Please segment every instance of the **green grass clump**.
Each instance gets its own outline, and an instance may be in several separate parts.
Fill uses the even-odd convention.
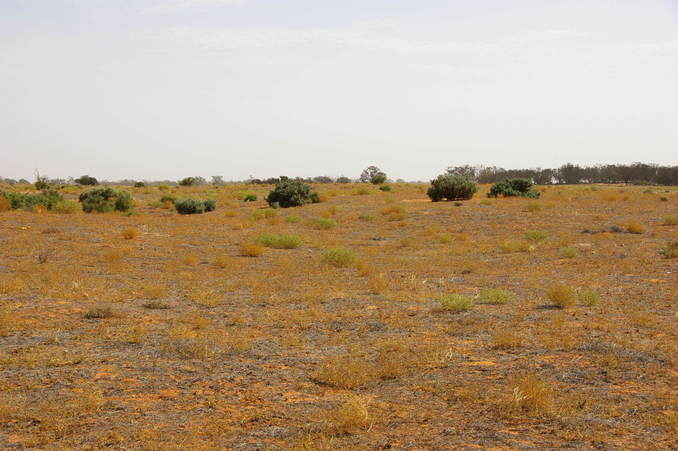
[[[662,217],[662,225],[667,226],[673,226],[678,225],[678,215],[674,214],[670,214]]]
[[[301,246],[302,240],[298,236],[292,235],[279,235],[267,233],[260,236],[256,241],[258,243],[266,247],[278,249],[295,249]]]
[[[289,215],[285,217],[285,221],[289,223],[298,223],[302,221],[302,219],[300,216],[294,215]]]
[[[547,241],[549,238],[549,234],[547,231],[539,230],[531,230],[527,232],[526,232],[525,236],[528,241],[537,242]]]
[[[480,292],[480,297],[485,303],[497,305],[505,304],[515,299],[515,295],[511,292],[506,290],[498,289],[485,289]]]
[[[329,265],[337,267],[347,267],[355,264],[357,258],[355,252],[350,249],[342,247],[337,248],[330,248],[323,252],[322,258],[322,262]]]
[[[336,220],[329,218],[318,218],[314,220],[313,224],[314,228],[318,229],[323,230],[333,229],[337,225]]]
[[[562,258],[574,258],[578,256],[578,251],[576,248],[572,247],[564,247],[559,250],[559,256]]]
[[[581,288],[578,293],[579,304],[586,306],[595,306],[600,302],[601,298],[600,294],[596,291],[592,289],[588,288]]]
[[[440,298],[440,303],[443,310],[458,312],[465,311],[469,309],[474,305],[474,301],[472,297],[463,295],[453,294]]]

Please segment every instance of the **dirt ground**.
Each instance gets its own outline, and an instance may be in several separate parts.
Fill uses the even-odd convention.
[[[128,188],[136,201],[133,215],[7,211],[0,215],[0,449],[263,450],[627,449],[675,449],[678,424],[677,321],[678,259],[660,253],[678,239],[678,187],[568,186],[539,187],[541,199],[485,199],[486,185],[470,202],[427,202],[424,185],[393,184],[391,193],[360,185],[317,185],[323,203],[270,211],[262,199],[271,187]],[[158,201],[166,194],[218,199],[216,212],[183,217]],[[302,241],[297,248],[277,249],[254,243],[265,233],[294,235]],[[247,192],[257,193],[259,201],[246,203],[238,200]],[[79,190],[71,186],[66,195],[75,198]]]

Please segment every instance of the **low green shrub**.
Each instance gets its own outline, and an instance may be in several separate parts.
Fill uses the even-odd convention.
[[[121,191],[115,190],[109,187],[103,188],[95,188],[85,191],[79,195],[79,200],[81,203],[83,211],[87,213],[96,212],[102,213],[115,211],[128,212],[132,207],[132,199],[130,195],[127,191]]]
[[[211,199],[205,200],[200,200],[188,198],[186,199],[177,200],[174,204],[177,212],[180,214],[188,215],[193,214],[201,214],[207,212],[213,211],[216,207],[216,201]]]
[[[501,196],[506,197],[518,197],[539,198],[540,193],[532,189],[533,184],[530,180],[517,178],[511,179],[506,178],[504,181],[496,183],[491,187],[487,197],[497,197]]]
[[[44,190],[39,193],[27,193],[5,192],[0,192],[0,195],[8,200],[12,209],[21,209],[30,211],[37,207],[41,207],[52,211],[58,203],[64,200],[63,196],[58,192],[54,190]]]
[[[391,190],[393,189],[389,186],[387,185],[383,185],[378,188],[382,191],[387,192],[393,191]]]
[[[262,245],[266,247],[277,249],[296,249],[302,245],[302,240],[298,236],[292,235],[280,235],[267,233],[260,236],[256,241],[257,243]]]
[[[298,223],[302,221],[302,219],[300,216],[294,215],[289,215],[285,217],[285,221],[289,223]]]
[[[256,194],[248,194],[243,197],[243,201],[246,202],[253,202],[257,201],[258,198]]]
[[[310,186],[299,180],[294,180],[286,179],[279,182],[269,194],[266,199],[269,205],[274,208],[285,208],[302,206],[306,204],[319,202],[320,200],[317,194],[313,193]]]
[[[433,202],[437,202],[446,199],[450,201],[471,199],[478,190],[477,184],[468,178],[463,176],[447,174],[443,174],[431,181],[431,187],[428,188],[427,194]]]
[[[666,245],[666,247],[660,251],[660,254],[664,256],[664,257],[668,259],[677,258],[678,256],[678,241],[673,241]]]

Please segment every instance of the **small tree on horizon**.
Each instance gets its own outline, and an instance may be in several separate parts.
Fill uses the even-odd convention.
[[[361,173],[360,180],[363,183],[371,183],[377,185],[385,183],[387,179],[387,175],[383,172],[376,166],[372,165],[367,168]]]

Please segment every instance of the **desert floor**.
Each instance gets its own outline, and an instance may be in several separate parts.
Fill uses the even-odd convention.
[[[0,449],[251,450],[422,449],[675,449],[678,423],[677,371],[678,259],[669,257],[669,244],[678,240],[678,187],[613,186],[540,186],[541,199],[485,199],[486,185],[471,201],[430,203],[423,184],[393,184],[391,193],[368,185],[316,185],[323,202],[298,208],[270,210],[262,199],[271,187],[128,188],[136,203],[133,215],[10,211],[0,213]],[[218,199],[216,212],[183,217],[158,200],[167,194]],[[294,235],[302,241],[297,248],[278,249],[255,244],[266,233]],[[259,194],[256,203],[239,201],[248,192]],[[65,194],[74,200],[80,188],[68,187]]]

